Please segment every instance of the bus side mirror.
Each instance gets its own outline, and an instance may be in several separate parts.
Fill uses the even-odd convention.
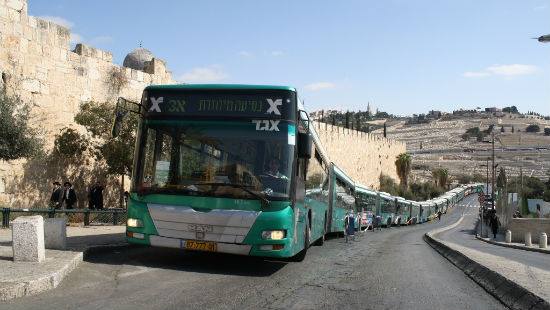
[[[312,147],[312,137],[307,133],[300,133],[299,131],[298,136],[298,156],[299,158],[303,158],[310,159],[312,155],[311,153]]]

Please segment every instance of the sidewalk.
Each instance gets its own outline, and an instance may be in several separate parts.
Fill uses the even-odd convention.
[[[20,262],[14,263],[11,242],[11,229],[0,229],[0,302],[19,297],[36,294],[57,287],[65,277],[83,261],[84,253],[90,249],[100,247],[125,244],[125,226],[92,226],[88,227],[67,227],[67,250],[46,250],[46,260],[41,263]]]
[[[477,208],[465,208],[463,217],[457,222],[445,228],[432,231],[426,235],[428,243],[476,282],[510,308],[528,309],[534,305],[546,307],[550,307],[550,261],[548,256],[542,253],[522,251],[492,245],[476,239]],[[497,242],[501,241],[497,238]]]
[[[505,234],[497,234],[495,239],[493,238],[491,233],[490,235],[484,225],[484,236],[490,236],[488,237],[480,237],[479,234],[475,236],[479,240],[495,245],[522,250],[534,252],[538,252],[548,254],[550,254],[550,247],[544,248],[540,248],[538,243],[533,243],[531,247],[527,246],[523,243],[505,243]],[[479,231],[479,228],[476,228],[476,231]],[[479,227],[479,222],[478,225]]]

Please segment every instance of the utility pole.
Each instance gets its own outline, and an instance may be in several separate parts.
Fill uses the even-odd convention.
[[[522,166],[520,166],[520,198],[518,199],[520,203],[520,214],[523,210],[522,211],[523,200],[523,175]]]
[[[495,180],[495,157],[494,138],[494,133],[492,133],[492,175],[491,190],[491,194],[492,204],[493,210],[495,207],[495,202],[494,204],[495,194],[494,190]]]
[[[486,193],[487,197],[489,194],[489,158],[487,158],[486,163]]]

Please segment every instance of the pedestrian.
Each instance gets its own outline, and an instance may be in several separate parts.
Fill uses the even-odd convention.
[[[381,230],[382,223],[382,219],[380,215],[376,215],[374,218],[374,228],[378,228],[376,229]]]
[[[61,183],[56,181],[52,183],[54,187],[50,198],[50,207],[55,209],[60,208],[63,200],[63,190],[61,187]]]
[[[346,243],[348,242],[349,238],[350,238],[355,241],[355,218],[353,212],[354,211],[349,210],[344,220],[345,228],[345,239]]]
[[[88,193],[89,207],[89,208],[93,210],[94,209],[102,210],[103,208],[103,190],[104,188],[99,181],[96,181],[90,188]]]
[[[75,204],[77,200],[76,193],[71,183],[67,181],[67,182],[64,183],[63,202],[65,209],[73,209]]]
[[[499,225],[500,227],[500,222],[496,214],[494,213],[493,213],[490,219],[490,226],[492,230],[493,236],[494,234],[494,239],[496,239],[496,235],[498,231]]]
[[[437,215],[438,217],[439,222],[441,220],[442,212],[440,211],[438,211]]]
[[[124,194],[124,203],[126,209],[127,207],[127,206],[130,195],[128,191],[125,191]]]

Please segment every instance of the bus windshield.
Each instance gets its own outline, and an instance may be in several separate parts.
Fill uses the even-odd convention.
[[[287,121],[279,121],[276,128],[270,131],[258,130],[257,122],[249,120],[232,121],[145,120],[142,126],[136,173],[133,182],[134,190],[141,194],[160,193],[254,199],[260,196],[272,199],[288,199],[290,190],[295,140],[295,125]]]

